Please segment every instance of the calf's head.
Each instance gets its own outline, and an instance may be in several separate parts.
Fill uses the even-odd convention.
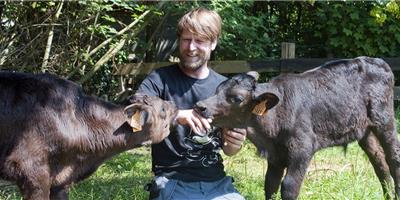
[[[257,91],[257,85],[258,73],[254,71],[237,75],[221,83],[218,87],[215,95],[197,103],[194,109],[199,113],[205,117],[213,119],[213,124],[220,127],[246,127],[246,120],[249,115],[258,115],[262,116],[266,114],[268,110],[272,108],[277,104],[279,100],[277,96],[270,92],[261,92]]]
[[[170,126],[177,114],[178,110],[174,103],[169,101],[165,101],[155,96],[150,96],[139,94],[130,97],[130,105],[125,108],[126,120],[132,128],[133,134],[141,132],[149,136],[150,143],[157,143],[161,142],[164,138],[168,136],[170,132]]]

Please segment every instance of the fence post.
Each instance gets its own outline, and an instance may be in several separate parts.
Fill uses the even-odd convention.
[[[295,43],[283,42],[281,44],[281,59],[294,59],[295,57]]]

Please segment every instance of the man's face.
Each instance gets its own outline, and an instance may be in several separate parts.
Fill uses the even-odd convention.
[[[198,69],[206,64],[206,63],[210,58],[210,53],[214,50],[216,45],[216,41],[212,41],[202,38],[201,38],[186,30],[184,30],[181,35],[179,41],[180,62],[182,67],[194,70]]]

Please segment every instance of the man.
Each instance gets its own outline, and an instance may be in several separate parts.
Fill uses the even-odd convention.
[[[150,199],[244,199],[233,186],[231,177],[225,175],[220,152],[221,147],[225,154],[230,156],[236,154],[240,149],[246,135],[246,131],[241,129],[229,130],[221,130],[211,126],[211,119],[206,119],[197,114],[192,108],[196,102],[204,99],[214,94],[217,86],[227,78],[208,68],[208,62],[211,53],[216,47],[221,28],[221,18],[216,12],[201,8],[197,8],[184,15],[178,23],[177,35],[179,39],[179,45],[180,63],[154,70],[139,86],[138,92],[158,96],[165,100],[173,101],[180,109],[176,119],[177,125],[168,138],[159,144],[152,145],[152,169],[155,175],[155,180],[150,187]]]

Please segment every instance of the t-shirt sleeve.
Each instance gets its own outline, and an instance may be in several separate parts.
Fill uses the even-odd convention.
[[[135,92],[137,93],[146,94],[146,95],[162,97],[163,85],[161,79],[161,78],[157,72],[155,71],[153,71],[145,78],[139,86],[137,91]]]

